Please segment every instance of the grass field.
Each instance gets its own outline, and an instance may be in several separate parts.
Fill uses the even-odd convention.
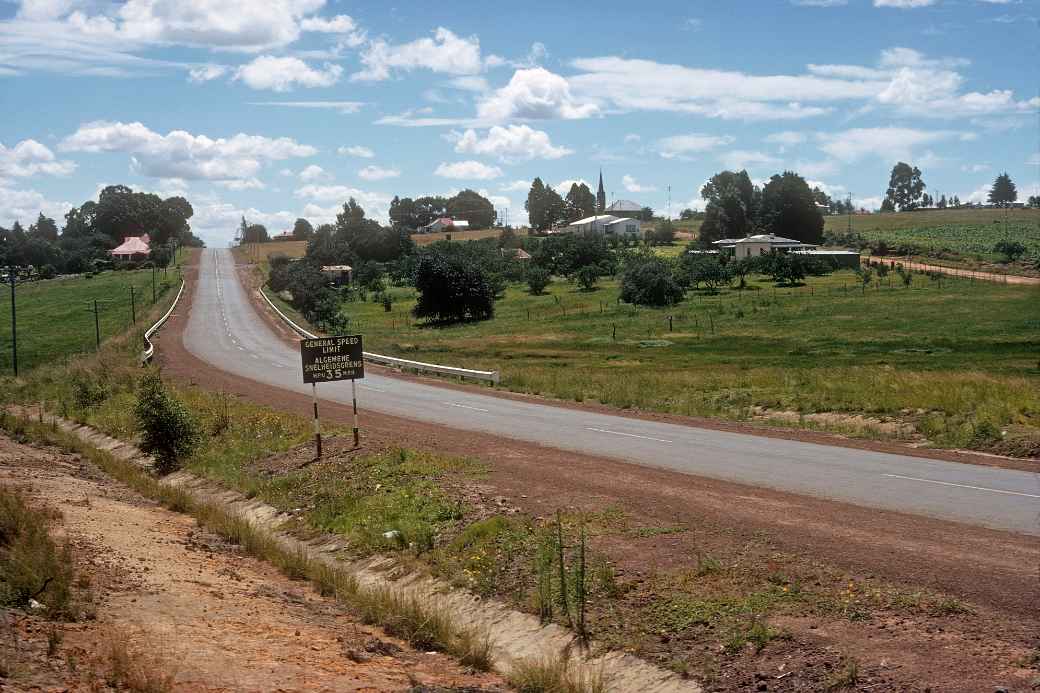
[[[17,286],[16,297],[19,373],[24,373],[37,366],[63,359],[69,355],[95,349],[95,326],[92,300],[98,300],[102,341],[122,332],[132,325],[130,287],[134,287],[137,317],[140,323],[153,302],[151,269],[131,271],[107,271],[90,278],[79,276],[34,282]],[[0,322],[0,372],[10,375],[12,368],[10,305],[9,288],[5,287],[2,304],[3,310]],[[156,283],[156,299],[161,300],[165,292],[180,281],[175,270],[168,270],[166,280],[158,273]]]
[[[912,288],[906,290],[893,275],[889,284],[863,292],[855,274],[847,271],[808,280],[806,287],[777,289],[760,278],[746,291],[729,290],[715,296],[693,294],[673,309],[648,309],[619,304],[617,282],[605,281],[600,289],[586,294],[568,283],[556,282],[544,296],[530,296],[522,286],[510,286],[491,321],[447,327],[428,327],[410,322],[414,292],[408,288],[393,289],[392,313],[375,303],[345,304],[369,351],[471,368],[502,370],[503,388],[579,401],[597,401],[620,407],[740,419],[773,418],[789,424],[871,436],[925,436],[936,444],[957,446],[996,443],[1002,428],[1032,438],[1040,434],[1040,292],[1037,288],[915,276]],[[865,423],[854,415],[865,415],[879,421]]]

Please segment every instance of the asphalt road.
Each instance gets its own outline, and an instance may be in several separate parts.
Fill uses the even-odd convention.
[[[560,449],[607,457],[709,477],[875,507],[1040,536],[1040,474],[704,429],[669,423],[654,422],[454,390],[370,373],[357,385],[362,417],[366,408],[402,417],[542,444]],[[230,250],[210,249],[202,253],[199,279],[184,339],[185,347],[199,358],[230,373],[289,390],[310,392],[302,382],[299,352],[280,339],[259,316],[237,278]],[[350,382],[320,384],[318,397],[344,403],[351,402]]]

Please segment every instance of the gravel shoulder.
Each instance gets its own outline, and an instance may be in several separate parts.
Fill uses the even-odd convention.
[[[2,690],[94,690],[108,666],[105,654],[114,639],[124,638],[130,652],[172,676],[172,691],[405,691],[421,686],[439,689],[505,690],[497,676],[469,672],[445,655],[415,651],[407,644],[357,620],[338,603],[322,597],[306,583],[288,579],[267,564],[244,555],[214,535],[200,529],[191,517],[168,511],[105,477],[77,455],[23,445],[0,435],[0,483],[29,487],[33,498],[61,512],[60,530],[73,548],[79,584],[93,596],[93,619],[57,625],[61,641],[54,653],[46,653],[50,625],[16,611],[7,613],[0,645],[11,678],[0,682]]]

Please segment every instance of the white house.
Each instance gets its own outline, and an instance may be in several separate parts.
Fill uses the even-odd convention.
[[[788,252],[794,250],[805,251],[814,249],[818,246],[811,244],[806,244],[796,240],[777,236],[773,234],[760,234],[738,239],[721,239],[712,243],[719,249],[733,250],[735,258],[753,257],[776,252]]]
[[[418,229],[419,233],[434,233],[443,232],[451,228],[458,231],[463,231],[468,230],[468,221],[464,220],[454,220],[449,217],[442,217],[435,220],[429,224]]]
[[[630,235],[638,236],[640,232],[640,224],[638,220],[614,216],[605,213],[604,215],[596,215],[578,220],[561,229],[561,232],[587,234],[604,234],[610,236]]]
[[[613,201],[605,210],[605,213],[617,216],[637,216],[641,214],[643,207],[635,201],[624,199]]]

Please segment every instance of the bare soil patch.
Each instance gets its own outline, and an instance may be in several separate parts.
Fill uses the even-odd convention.
[[[79,579],[95,596],[94,620],[55,625],[61,643],[48,647],[52,625],[16,611],[5,615],[3,643],[12,689],[89,689],[104,684],[111,671],[109,647],[122,637],[133,662],[149,658],[150,666],[170,675],[172,691],[309,691],[446,689],[451,690],[504,690],[498,677],[467,671],[445,655],[415,651],[404,642],[357,621],[340,605],[317,594],[307,583],[289,580],[270,566],[247,556],[217,537],[199,529],[192,518],[163,509],[101,475],[78,456],[22,445],[0,436],[0,482],[29,486],[36,499],[60,510],[63,516],[62,531],[73,547]]]

